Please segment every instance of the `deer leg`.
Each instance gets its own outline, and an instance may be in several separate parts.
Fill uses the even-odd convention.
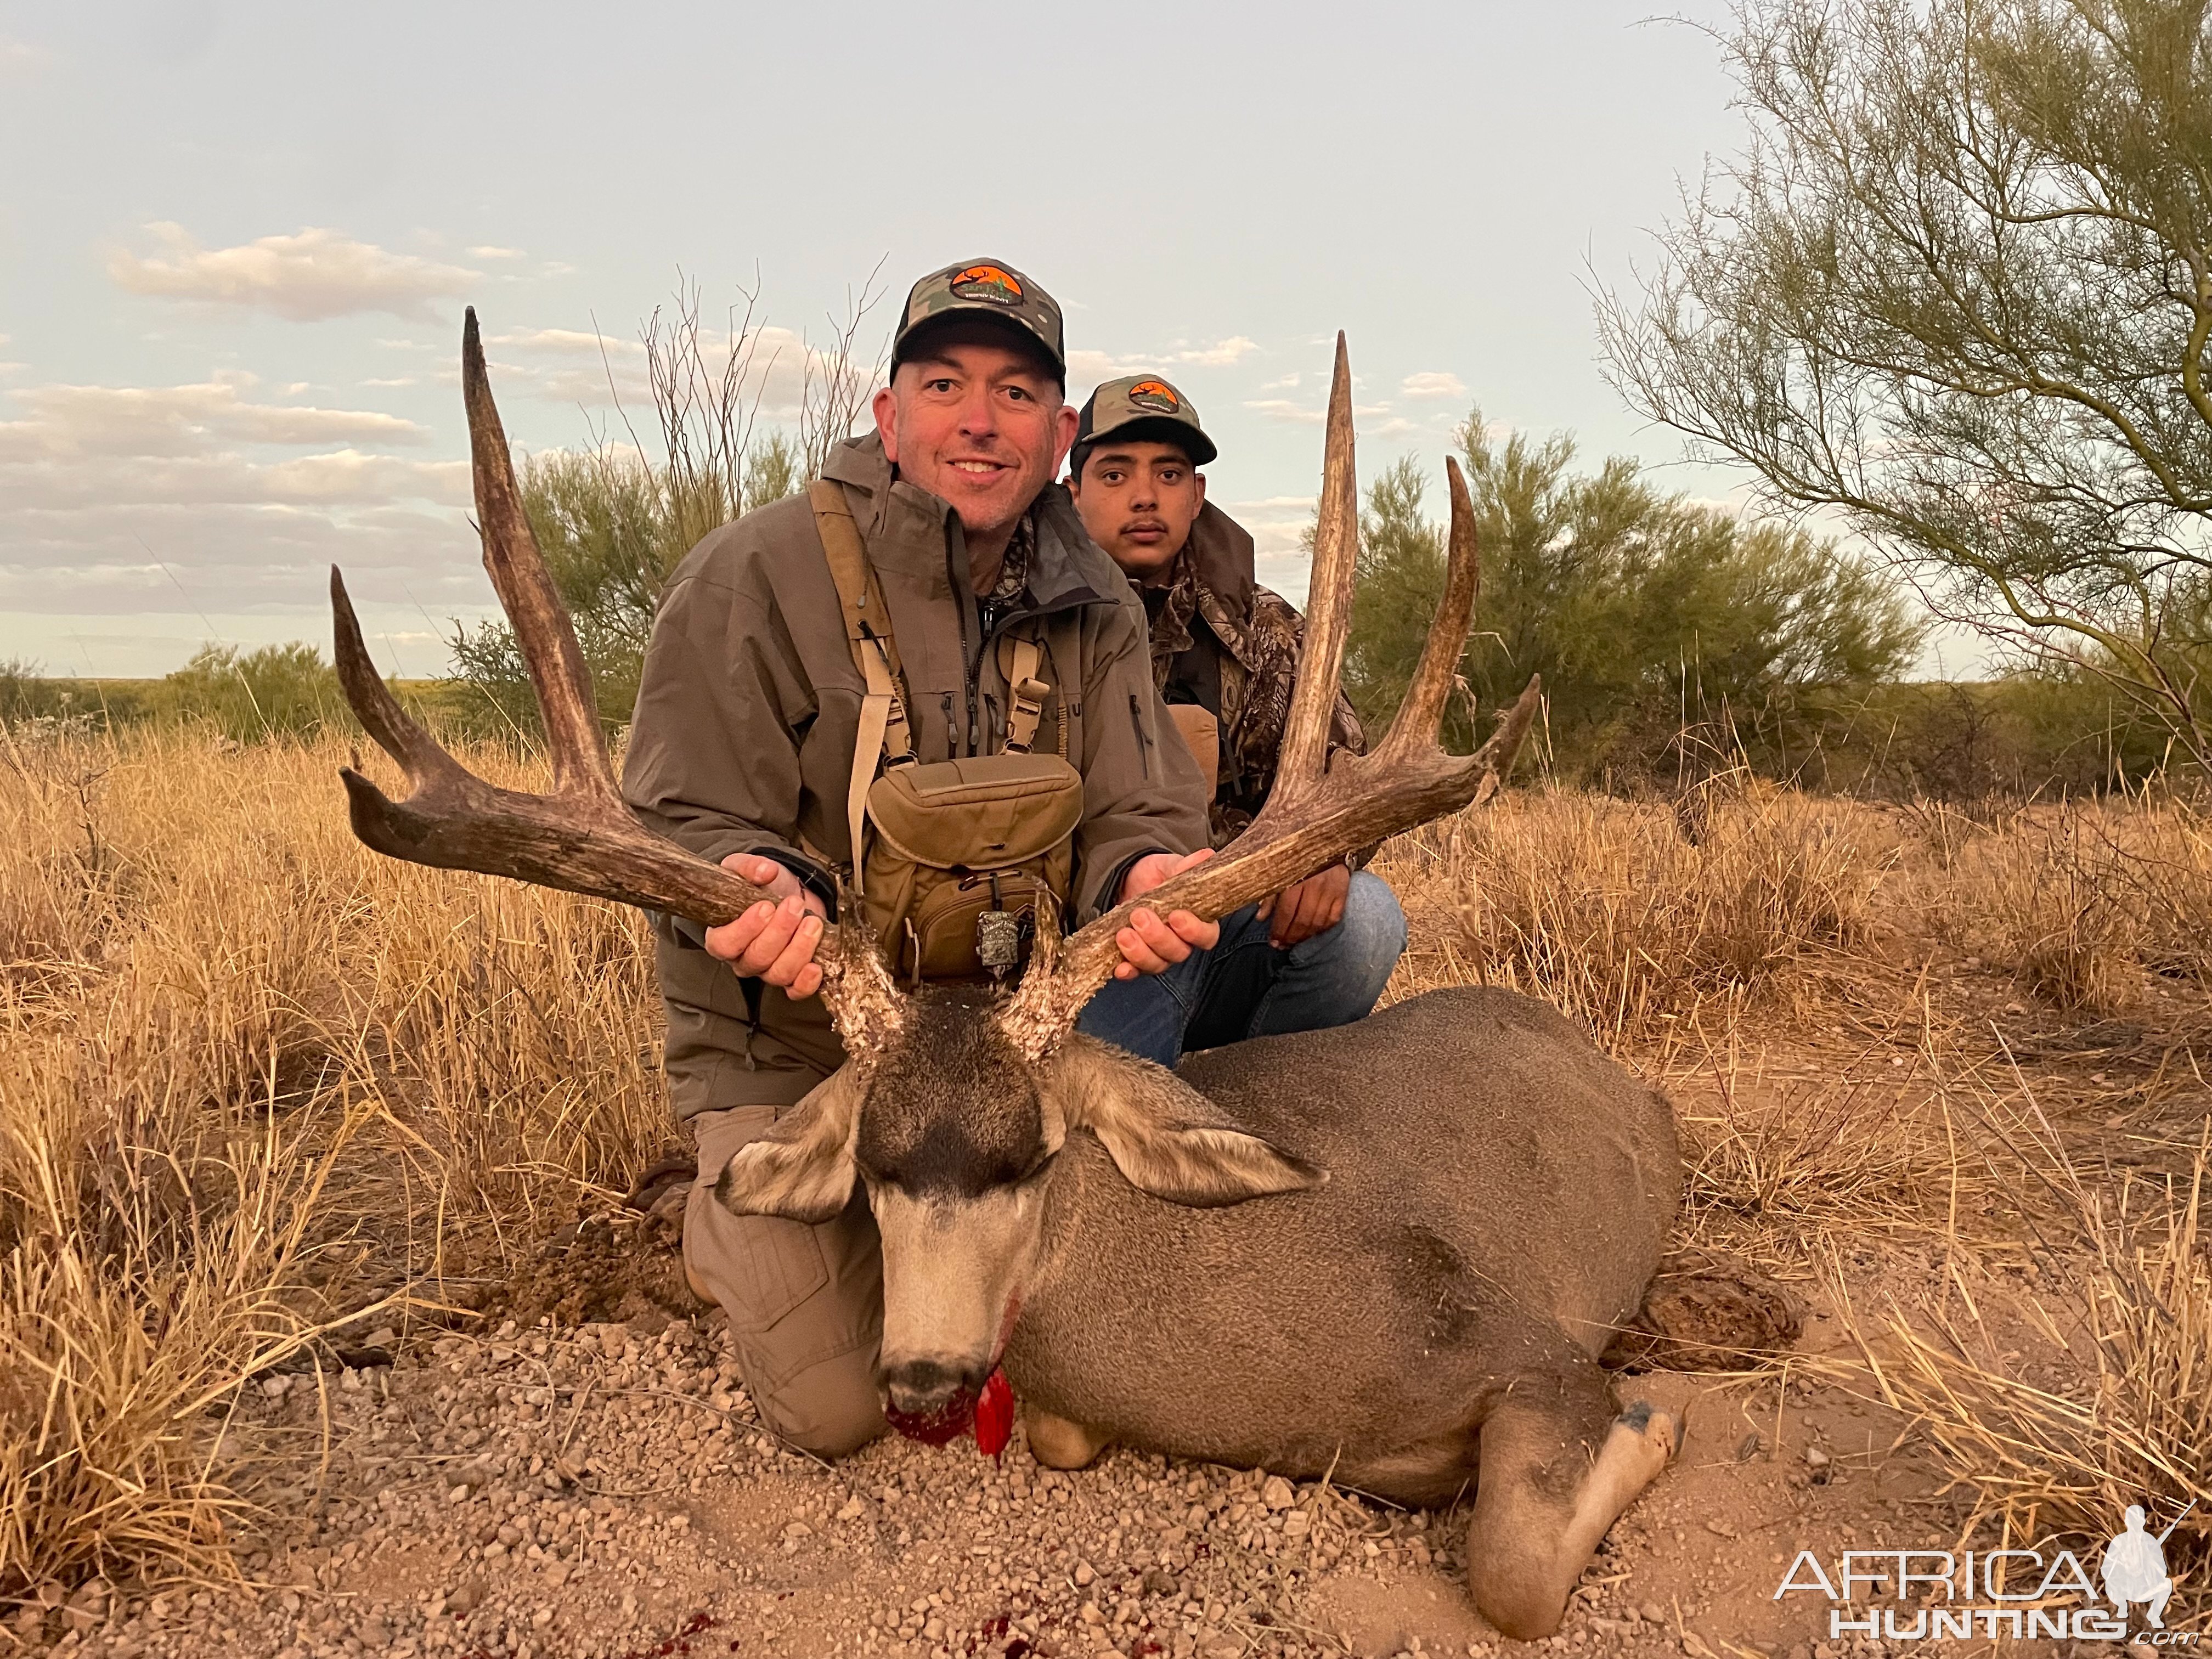
[[[1480,1423],[1477,1498],[1466,1541],[1470,1590],[1480,1613],[1504,1635],[1532,1640],[1553,1633],[1592,1552],[1615,1519],[1669,1461],[1680,1439],[1676,1420],[1640,1401],[1618,1412],[1602,1375],[1592,1365],[1586,1375],[1519,1380]]]
[[[1030,1403],[1024,1406],[1024,1419],[1031,1455],[1044,1467],[1065,1471],[1085,1468],[1108,1443],[1107,1439],[1073,1422]]]

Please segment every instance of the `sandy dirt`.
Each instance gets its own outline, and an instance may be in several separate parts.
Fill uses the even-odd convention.
[[[584,1235],[568,1293],[593,1309],[627,1305],[625,1322],[503,1322],[493,1334],[441,1335],[388,1368],[267,1378],[240,1408],[252,1433],[294,1437],[313,1459],[328,1425],[329,1466],[247,1562],[259,1592],[127,1598],[57,1616],[60,1650],[112,1656],[227,1654],[295,1659],[369,1653],[594,1659],[717,1653],[823,1656],[1457,1654],[1512,1650],[1473,1613],[1459,1561],[1463,1513],[1404,1514],[1332,1489],[1117,1451],[1072,1475],[1039,1468],[1019,1434],[996,1465],[965,1442],[938,1450],[887,1438],[834,1468],[779,1447],[761,1431],[721,1340],[720,1315],[681,1318],[636,1287],[666,1276],[673,1254],[649,1224]],[[1943,1532],[1929,1470],[1895,1443],[1901,1423],[1832,1385],[1657,1372],[1621,1378],[1621,1392],[1687,1414],[1682,1454],[1594,1559],[1565,1630],[1548,1644],[1603,1653],[1814,1653],[1819,1615],[1770,1601],[1789,1552],[1909,1528],[1917,1540]],[[1831,1346],[1832,1321],[1814,1314],[1807,1344]],[[517,1290],[542,1295],[559,1280],[544,1273]]]

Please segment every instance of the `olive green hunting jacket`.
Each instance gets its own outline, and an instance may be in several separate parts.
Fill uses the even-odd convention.
[[[823,471],[844,489],[884,592],[902,665],[915,755],[923,763],[996,752],[1005,745],[1010,641],[1030,637],[1044,648],[1042,676],[1052,687],[1036,747],[1062,751],[1085,778],[1085,814],[1075,841],[1074,923],[1111,907],[1127,866],[1148,852],[1189,853],[1208,844],[1205,781],[1168,722],[1152,676],[1144,605],[1110,558],[1090,542],[1063,490],[1048,486],[1031,510],[1032,546],[1025,586],[984,640],[959,520],[943,500],[900,479],[873,435],[839,446]],[[864,683],[850,653],[839,599],[805,494],[758,509],[705,537],[673,573],[656,614],[626,753],[623,792],[645,823],[708,860],[743,851],[776,858],[826,897],[852,857],[846,812]],[[742,981],[696,945],[696,927],[660,920],[658,960],[668,1021],[665,1060],[672,1105],[680,1117],[745,1104],[795,1103],[842,1061],[842,1052],[818,998],[796,1002],[757,980]]]

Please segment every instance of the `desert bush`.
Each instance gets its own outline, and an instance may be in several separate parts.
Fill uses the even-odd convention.
[[[1893,678],[1912,655],[1918,635],[1890,583],[1832,545],[1782,524],[1747,522],[1659,489],[1624,457],[1580,471],[1572,441],[1562,434],[1540,443],[1520,433],[1495,442],[1478,410],[1457,434],[1483,561],[1477,628],[1462,669],[1483,708],[1504,707],[1534,672],[1546,680],[1547,730],[1556,773],[1575,781],[1676,776],[1684,771],[1678,738],[1685,721],[1725,728],[1729,746],[1748,745],[1771,771],[1785,769],[1832,702]],[[1379,730],[1404,694],[1444,581],[1444,528],[1424,514],[1428,478],[1411,457],[1386,470],[1369,489],[1344,684],[1364,717]],[[1446,742],[1463,751],[1473,745],[1465,713],[1455,708],[1447,721]]]
[[[612,728],[629,721],[660,588],[686,552],[721,524],[802,489],[862,416],[882,359],[870,366],[855,344],[880,294],[871,274],[820,350],[807,345],[798,434],[778,428],[755,437],[760,390],[756,379],[752,294],[730,313],[719,335],[706,325],[696,284],[680,289],[671,307],[656,309],[641,326],[658,452],[650,453],[633,430],[627,448],[600,442],[584,451],[551,451],[525,459],[518,471],[524,506],[592,672],[600,717]],[[467,735],[507,738],[533,735],[540,729],[526,667],[507,624],[496,619],[471,627],[456,623],[450,641],[456,695],[447,701]]]
[[[351,720],[335,672],[313,645],[295,642],[244,652],[234,646],[208,644],[161,683],[152,701],[152,712],[170,720],[207,722],[232,741],[247,743],[277,738],[308,738],[325,730],[350,728]]]
[[[1424,981],[1492,983],[1525,991],[1561,1007],[1614,1047],[1717,1003],[1733,1011],[1784,986],[1790,969],[1808,958],[1863,945],[1873,926],[1872,896],[1889,863],[1865,810],[1755,785],[1744,787],[1711,784],[1691,809],[1562,792],[1533,793],[1460,816],[1393,859],[1389,872],[1406,884],[1415,908],[1454,917],[1456,931],[1418,973]]]

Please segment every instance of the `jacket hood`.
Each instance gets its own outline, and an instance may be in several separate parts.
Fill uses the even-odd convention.
[[[1209,501],[1194,522],[1187,548],[1201,583],[1239,615],[1249,612],[1256,586],[1255,544],[1251,534]]]

